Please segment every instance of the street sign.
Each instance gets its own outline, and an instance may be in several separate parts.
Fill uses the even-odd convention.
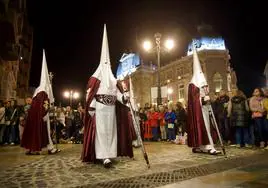
[[[121,61],[120,62],[117,69],[116,75],[117,79],[121,80],[125,78],[127,76],[136,71],[136,70],[140,64],[140,59],[139,55],[133,53],[129,53],[129,54],[124,53],[119,61]]]

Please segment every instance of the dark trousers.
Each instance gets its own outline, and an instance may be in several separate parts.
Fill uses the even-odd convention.
[[[15,143],[17,141],[16,138],[17,134],[16,136],[16,125],[9,125],[7,126],[6,127],[6,128],[4,132],[3,138],[3,142],[6,143]]]
[[[254,128],[255,130],[254,126],[255,127],[254,123],[250,122],[249,125],[248,129],[249,133],[249,136],[250,144],[255,145],[255,132]]]
[[[152,137],[153,141],[157,141],[159,137],[159,132],[158,131],[159,127],[152,127],[152,131],[153,139]]]
[[[16,142],[17,144],[17,128],[16,130],[17,125],[11,125],[10,129],[9,140],[10,143],[15,143]]]
[[[5,136],[4,138],[5,134],[6,126],[5,124],[0,124],[0,144],[4,143],[5,141]]]
[[[56,126],[56,135],[55,133],[57,143],[59,143],[59,141],[62,137],[63,139],[62,131],[64,127],[64,125],[60,123],[57,123]]]
[[[174,128],[168,128],[168,139],[171,140],[175,140],[176,138],[175,132]]]
[[[264,130],[264,136],[265,134],[264,138],[267,143],[268,141],[268,119],[265,119]]]
[[[254,120],[256,136],[257,141],[260,142],[265,141],[264,135],[265,137],[264,131],[265,133],[265,128],[264,119],[261,117],[257,118],[254,118]]]
[[[247,144],[251,143],[249,141],[248,128],[246,127],[236,127],[236,135],[235,133],[236,137],[236,144],[245,145],[243,144]]]
[[[224,141],[226,141],[231,140],[230,133],[230,131],[229,122],[227,118],[221,118],[219,119],[218,120],[219,130],[222,136]]]

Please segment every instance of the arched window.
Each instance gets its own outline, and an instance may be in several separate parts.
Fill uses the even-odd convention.
[[[220,73],[216,72],[213,77],[213,81],[215,88],[215,92],[219,92],[222,88],[222,85],[223,81],[222,77]]]

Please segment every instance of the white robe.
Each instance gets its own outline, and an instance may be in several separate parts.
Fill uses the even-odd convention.
[[[96,111],[95,110],[96,116],[96,129],[95,144],[95,148],[96,158],[99,159],[113,158],[117,157],[117,131],[116,114],[116,110],[115,105],[106,105],[96,101],[97,100],[93,100],[90,106],[95,107]],[[102,86],[102,83],[100,83],[100,86],[97,92],[97,96],[99,94],[103,94],[116,96],[118,101],[122,102],[122,98],[123,94],[118,90],[115,82],[113,88],[106,88]]]
[[[210,125],[209,114],[210,107],[207,105],[202,105],[202,112],[204,121],[207,134],[208,135],[209,145],[206,145],[206,149],[214,149],[214,145],[211,133]]]
[[[202,100],[201,98],[204,97],[205,97],[205,93],[203,89],[201,87],[200,91],[200,104],[201,102],[202,113],[203,117],[206,130],[209,142],[209,144],[208,145],[204,145],[200,146],[201,149],[206,150],[213,150],[213,151],[215,150],[213,141],[211,133],[210,124],[209,114],[210,112],[208,111],[212,110],[211,107],[211,105],[209,104],[202,105]]]

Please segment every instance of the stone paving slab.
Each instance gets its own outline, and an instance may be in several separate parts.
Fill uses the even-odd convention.
[[[251,149],[227,148],[228,159],[221,155],[217,156],[213,156],[204,154],[195,154],[191,152],[191,149],[184,145],[177,145],[168,143],[152,142],[146,142],[145,146],[150,160],[151,168],[147,169],[141,150],[138,148],[134,149],[134,159],[124,158],[118,158],[114,160],[114,166],[110,169],[106,169],[100,164],[89,164],[80,162],[81,145],[72,145],[68,144],[58,146],[64,150],[56,155],[49,155],[45,154],[38,156],[26,156],[23,154],[23,150],[17,147],[11,148],[0,149],[0,183],[1,187],[74,187],[95,185],[104,182],[113,181],[124,178],[129,178],[143,175],[144,176],[161,172],[166,172],[186,168],[193,167],[198,165],[207,164],[224,160],[259,154],[263,153],[264,151],[257,149]],[[4,162],[6,158],[8,162]],[[12,160],[14,160],[15,166],[12,161]]]

